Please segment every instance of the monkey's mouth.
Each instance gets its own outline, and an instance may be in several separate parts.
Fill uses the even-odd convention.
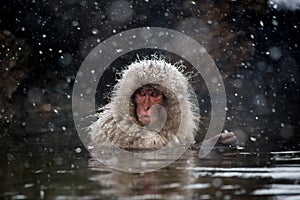
[[[140,116],[140,121],[145,125],[146,125],[150,124],[151,120],[150,115],[144,115]]]

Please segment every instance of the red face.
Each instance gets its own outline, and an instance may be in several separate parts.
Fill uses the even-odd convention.
[[[160,104],[164,101],[163,100],[164,97],[161,91],[151,87],[147,87],[139,90],[135,93],[135,100],[137,105],[136,109],[136,113],[138,117],[138,119],[143,125],[147,125],[150,124],[151,120],[155,120],[156,119],[159,112],[156,106],[155,105]]]

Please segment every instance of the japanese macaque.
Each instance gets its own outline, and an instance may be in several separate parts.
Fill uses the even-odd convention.
[[[103,107],[98,120],[89,127],[90,131],[91,141],[90,147],[97,148],[97,145],[112,145],[127,150],[138,150],[142,149],[153,150],[159,149],[169,144],[171,141],[179,144],[185,141],[194,141],[194,136],[199,132],[198,123],[200,119],[196,106],[191,99],[191,90],[189,86],[188,79],[173,65],[161,59],[157,60],[146,60],[138,61],[129,65],[127,69],[123,71],[122,77],[115,86],[110,103]],[[218,136],[221,144],[232,144],[236,143],[236,138],[233,133],[223,133]],[[198,148],[200,145],[197,140],[196,145],[192,145],[192,148]]]

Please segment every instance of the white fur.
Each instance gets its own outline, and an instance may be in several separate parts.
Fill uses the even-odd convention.
[[[193,112],[193,105],[189,99],[190,95],[188,79],[173,65],[162,59],[146,59],[137,61],[128,66],[128,69],[124,70],[121,78],[116,85],[112,94],[111,102],[104,107],[104,111],[99,114],[99,119],[90,126],[91,145],[97,148],[97,144],[112,144],[124,148],[159,148],[167,144],[172,136],[178,137],[179,142],[187,136],[194,135],[197,129],[197,123],[199,118],[198,114]],[[138,126],[132,118],[133,114],[130,113],[131,97],[136,90],[146,84],[157,84],[167,89],[169,91],[163,91],[171,101],[168,110],[171,115],[169,119],[173,118],[160,133],[150,131]],[[151,139],[146,140],[140,137],[141,133]],[[177,127],[177,134],[174,127]]]

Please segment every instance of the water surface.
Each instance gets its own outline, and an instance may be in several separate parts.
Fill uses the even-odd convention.
[[[261,152],[259,153],[249,152],[240,147],[237,154],[222,154],[215,150],[205,159],[199,159],[197,151],[190,150],[175,162],[167,167],[154,172],[139,174],[133,174],[116,171],[100,164],[91,164],[89,154],[84,148],[75,133],[71,131],[56,131],[44,133],[43,136],[30,136],[23,142],[16,141],[6,138],[2,138],[1,148],[0,193],[3,199],[214,199],[218,198],[223,199],[300,199],[300,163],[300,151]]]

